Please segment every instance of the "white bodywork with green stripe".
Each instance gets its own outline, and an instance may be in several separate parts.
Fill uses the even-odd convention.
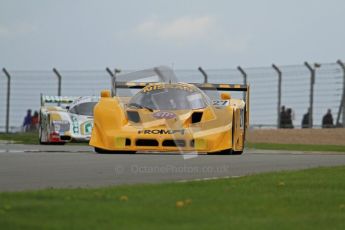
[[[55,96],[41,96],[41,103],[39,129],[39,139],[41,144],[48,144],[59,143],[63,144],[67,142],[87,142],[90,140],[93,123],[93,107],[98,101],[100,97],[89,96],[77,97]]]

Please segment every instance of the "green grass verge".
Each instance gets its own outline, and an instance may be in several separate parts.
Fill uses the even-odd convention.
[[[28,132],[24,133],[10,133],[8,134],[4,133],[0,133],[0,140],[11,141],[22,144],[39,144],[38,137],[38,133],[36,132]]]
[[[344,146],[338,145],[320,145],[300,144],[285,144],[265,143],[246,143],[246,147],[251,148],[257,149],[274,150],[279,150],[300,151],[311,151],[332,152],[341,152],[345,153],[345,144]]]
[[[8,134],[4,133],[0,133],[0,140],[8,141],[12,141],[19,144],[39,144],[38,133],[39,132],[29,132],[25,133],[10,133]],[[68,143],[68,145],[88,145],[88,143]]]
[[[239,178],[197,182],[125,186],[94,189],[53,189],[30,192],[0,193],[0,225],[2,229],[132,229],[278,229],[344,229],[345,223],[345,167],[336,167],[332,168],[321,168],[292,172],[268,173]]]

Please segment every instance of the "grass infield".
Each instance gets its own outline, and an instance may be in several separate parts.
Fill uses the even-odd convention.
[[[246,147],[249,148],[257,149],[272,150],[278,150],[299,151],[310,151],[329,152],[341,152],[345,153],[345,145],[321,145],[301,144],[286,144],[266,143],[246,143]]]
[[[168,183],[152,185],[138,185],[91,189],[54,189],[26,192],[0,193],[0,223],[1,229],[145,229],[291,229],[344,229],[345,223],[345,167],[336,167],[332,168],[321,168],[292,172],[269,173],[230,179],[180,183]]]
[[[7,134],[5,133],[0,133],[0,141],[10,141],[17,144],[29,144],[38,145],[39,143],[38,132],[29,132],[25,133],[11,133]],[[70,145],[88,145],[88,143],[67,143]]]
[[[38,132],[27,132],[25,133],[7,133],[9,134],[4,133],[0,133],[0,140],[7,141],[12,141],[16,143],[23,144],[39,144],[38,136]]]

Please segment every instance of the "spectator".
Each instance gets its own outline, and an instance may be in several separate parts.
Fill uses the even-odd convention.
[[[35,111],[31,121],[31,130],[34,131],[38,130],[39,116],[37,111]]]
[[[292,120],[293,120],[293,112],[291,108],[289,108],[285,110],[285,106],[283,106],[281,107],[280,118],[280,128],[294,128]]]
[[[286,111],[286,123],[285,128],[292,128],[290,129],[294,128],[292,121],[293,113],[292,114],[292,109],[290,108],[289,107]]]
[[[286,120],[287,114],[286,113],[285,106],[281,106],[280,117],[280,123],[279,128],[285,128]]]
[[[331,109],[328,109],[327,113],[323,116],[322,123],[322,128],[331,128],[335,127],[333,125],[333,118],[331,113]]]
[[[302,128],[309,128],[309,117],[310,109],[307,110],[309,111],[305,114],[304,115],[302,121]]]
[[[27,111],[27,114],[24,119],[23,124],[23,131],[25,132],[30,131],[32,120],[31,111],[29,108]]]

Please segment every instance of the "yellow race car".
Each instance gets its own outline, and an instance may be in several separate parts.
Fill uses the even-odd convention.
[[[94,124],[89,144],[94,147],[97,153],[116,153],[145,151],[156,152],[205,153],[228,154],[239,154],[243,152],[246,133],[249,123],[249,86],[245,85],[199,83],[164,83],[128,82],[116,82],[116,89],[141,89],[132,97],[111,96],[111,90],[102,90],[101,98],[94,108]],[[230,93],[221,91],[244,91],[244,99],[231,98]],[[218,98],[211,99],[205,92],[207,91],[220,91]]]

